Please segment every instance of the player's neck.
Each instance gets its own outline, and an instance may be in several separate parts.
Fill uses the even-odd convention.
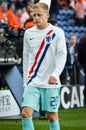
[[[46,29],[49,25],[49,23],[47,23],[42,26],[37,26],[38,29]]]

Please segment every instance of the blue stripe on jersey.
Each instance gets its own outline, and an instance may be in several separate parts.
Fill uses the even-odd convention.
[[[44,58],[48,49],[50,45],[51,44],[46,44],[45,50],[44,51],[38,63],[37,68],[36,68],[34,73],[31,77],[27,84],[29,84],[33,79],[34,78],[35,78],[40,67],[40,65],[41,65]]]

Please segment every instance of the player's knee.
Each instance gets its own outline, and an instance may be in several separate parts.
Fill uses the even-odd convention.
[[[22,112],[21,114],[23,118],[27,118],[32,117],[32,111],[28,110],[30,109],[24,108],[23,107]]]
[[[57,120],[58,119],[53,116],[49,116],[48,118],[50,122],[53,122]]]
[[[56,121],[58,118],[57,114],[55,113],[49,113],[48,116],[49,121],[52,122]]]
[[[22,109],[22,113],[21,113],[23,118],[25,118],[29,117],[29,115],[27,111],[23,110]]]

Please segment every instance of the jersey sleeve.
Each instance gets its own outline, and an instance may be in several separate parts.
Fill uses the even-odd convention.
[[[28,43],[29,37],[27,31],[26,31],[24,35],[23,46],[23,79],[24,85],[25,87],[28,81],[28,72],[29,58],[29,47],[30,49],[29,45],[29,41]]]
[[[50,75],[53,76],[57,79],[57,83],[59,78],[59,77],[63,70],[66,62],[67,54],[66,42],[64,32],[62,29],[58,32],[57,45],[57,50],[56,48],[57,52],[56,56],[57,54],[56,59],[57,61],[56,66],[52,74]]]

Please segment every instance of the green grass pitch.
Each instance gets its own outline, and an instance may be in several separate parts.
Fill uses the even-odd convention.
[[[76,109],[60,110],[59,109],[59,114],[60,122],[61,130],[86,130],[86,108],[76,108]],[[21,120],[6,120],[2,119],[4,120],[0,120],[0,130],[22,130],[22,127]],[[42,120],[34,119],[35,130],[49,130],[49,125],[47,120]]]

